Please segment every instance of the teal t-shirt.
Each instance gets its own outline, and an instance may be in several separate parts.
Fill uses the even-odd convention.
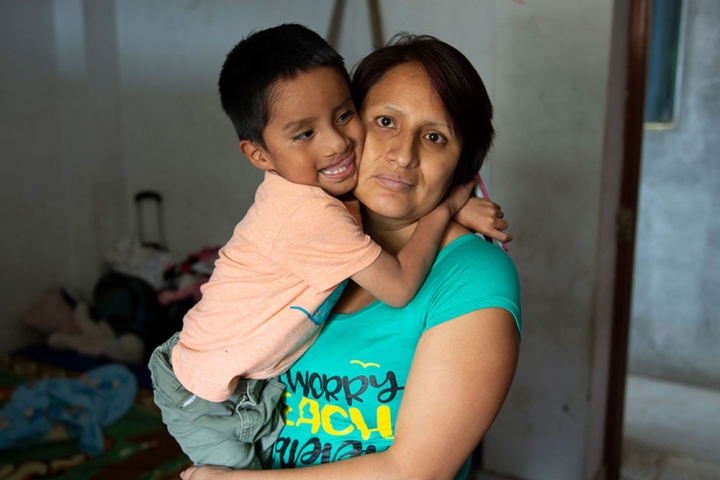
[[[395,422],[416,346],[424,331],[475,310],[494,307],[504,308],[514,316],[519,331],[521,327],[520,292],[518,278],[513,262],[504,251],[476,236],[468,234],[460,237],[440,251],[420,291],[406,307],[397,309],[377,301],[352,314],[332,314],[315,343],[289,370],[278,378],[286,385],[286,425],[274,447],[272,468],[292,468],[336,461],[364,454],[385,450],[392,444]],[[457,478],[464,478],[470,465],[467,461]]]

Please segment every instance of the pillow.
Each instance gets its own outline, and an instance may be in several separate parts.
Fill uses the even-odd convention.
[[[46,334],[50,334],[55,332],[74,333],[79,333],[80,330],[74,319],[74,309],[77,302],[64,288],[55,286],[48,289],[34,302],[30,306],[26,312],[22,315],[22,321],[26,324]]]

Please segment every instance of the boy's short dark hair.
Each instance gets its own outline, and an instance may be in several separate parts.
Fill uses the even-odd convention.
[[[232,122],[240,140],[248,140],[265,147],[262,133],[269,120],[270,110],[270,94],[273,86],[279,82],[318,67],[330,67],[335,69],[349,84],[350,80],[342,57],[319,35],[306,27],[296,24],[284,24],[253,33],[238,43],[228,54],[221,70],[218,85],[222,107]]]

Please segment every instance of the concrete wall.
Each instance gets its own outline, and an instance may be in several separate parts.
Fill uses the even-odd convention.
[[[5,273],[0,278],[0,321],[5,333],[0,338],[0,349],[7,350],[39,339],[18,322],[18,317],[39,292],[53,284],[64,284],[79,292],[88,292],[99,272],[102,251],[124,228],[124,179],[119,138],[117,92],[118,78],[116,65],[113,5],[105,2],[89,2],[85,5],[78,0],[57,0],[32,2],[10,1],[0,3],[0,135],[0,222],[2,226],[0,245]]]
[[[206,245],[224,243],[251,203],[262,175],[240,155],[232,126],[221,110],[217,94],[217,78],[225,55],[235,43],[252,31],[287,22],[301,23],[323,34],[328,31],[333,4],[332,0],[295,1],[291,0],[274,1],[271,9],[266,1],[164,1],[124,0],[117,2],[118,57],[121,82],[122,142],[128,192],[151,188],[161,191],[166,199],[167,235],[171,250],[186,253]],[[494,3],[461,2],[438,13],[434,1],[408,1],[389,2],[382,12],[384,29],[388,34],[402,29],[436,34],[463,49],[489,79],[491,73]],[[371,51],[369,19],[365,2],[347,2],[338,49],[350,67]]]
[[[0,312],[2,324],[17,330],[17,316],[32,295],[52,282],[66,283],[87,295],[100,270],[102,254],[117,235],[133,228],[132,192],[151,187],[166,195],[168,245],[178,254],[225,240],[248,206],[260,177],[237,152],[233,130],[219,108],[215,84],[224,55],[235,42],[251,30],[293,20],[325,33],[333,0],[156,1],[122,0],[111,2],[68,0],[26,2],[21,0],[0,3],[0,86],[3,108],[0,136],[3,235],[0,244],[15,277],[4,276]],[[381,1],[385,35],[401,30],[436,34],[465,52],[485,78],[496,108],[497,142],[487,173],[492,193],[510,217],[516,239],[510,248],[521,275],[525,325],[520,366],[509,399],[484,444],[487,469],[517,478],[571,480],[593,478],[599,467],[602,430],[595,414],[603,411],[603,371],[607,325],[606,298],[598,293],[608,262],[599,242],[612,237],[612,211],[600,199],[618,177],[605,161],[606,125],[619,121],[608,92],[613,16],[613,0],[548,0],[541,2],[501,0],[459,0],[441,4],[427,0]],[[365,2],[349,2],[339,48],[351,65],[371,49]],[[26,341],[12,329],[2,348],[12,348]]]
[[[720,2],[713,0],[688,0],[679,115],[676,127],[665,131],[646,131],[644,137],[637,237],[629,368],[630,372],[720,389],[720,233],[720,166],[718,162],[720,146]]]
[[[239,154],[233,129],[221,110],[216,91],[217,76],[226,52],[240,39],[253,30],[287,22],[300,22],[324,34],[328,30],[333,0],[275,0],[270,7],[266,1],[134,1],[41,0],[32,2],[14,0],[0,3],[0,93],[2,97],[0,149],[2,247],[7,271],[0,283],[0,321],[8,325],[8,334],[0,338],[0,348],[8,350],[40,339],[17,321],[21,313],[41,291],[53,284],[65,285],[82,298],[88,298],[103,267],[103,257],[119,237],[136,229],[131,195],[144,188],[157,189],[165,196],[167,238],[171,250],[179,257],[206,245],[223,243],[248,207],[262,175]],[[467,53],[486,78],[491,79],[494,3],[459,2],[439,12],[432,1],[397,1],[382,11],[385,32],[404,30],[437,34]],[[339,48],[350,67],[371,50],[368,10],[364,2],[347,2]]]
[[[519,368],[508,399],[490,434],[485,453],[485,464],[490,470],[522,479],[593,479],[600,467],[602,423],[594,422],[591,413],[604,413],[604,382],[594,383],[596,376],[606,374],[607,365],[593,356],[594,349],[607,335],[610,313],[596,310],[599,279],[613,261],[600,263],[600,241],[614,241],[612,222],[601,221],[603,182],[617,183],[617,174],[606,173],[604,155],[613,13],[613,1],[550,1],[542,2],[498,2],[495,73],[498,138],[495,153],[497,164],[493,176],[501,204],[512,220],[515,238],[510,251],[518,266],[523,290],[524,333]],[[614,123],[622,122],[616,108]]]
[[[57,96],[57,84],[55,76],[53,21],[52,5],[48,2],[29,8],[20,2],[2,2],[0,6],[0,121],[3,131],[0,144],[0,217],[2,224],[0,235],[5,273],[0,278],[2,317],[8,335],[2,337],[4,350],[12,343],[33,339],[30,333],[18,324],[15,316],[26,304],[35,290],[38,279],[47,282],[59,281],[65,278],[71,268],[66,255],[70,248],[70,239],[64,223],[66,193],[63,182],[57,182],[66,175],[62,163],[56,154],[60,150],[61,140],[57,127],[58,121],[55,103]],[[37,26],[37,32],[30,31],[26,26],[32,24]],[[37,223],[28,221],[30,217],[43,220]]]

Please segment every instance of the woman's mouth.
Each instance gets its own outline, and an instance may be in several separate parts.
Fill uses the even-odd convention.
[[[319,171],[323,176],[334,181],[341,181],[353,175],[355,171],[355,155],[352,151],[343,155],[338,162]]]
[[[414,182],[407,177],[406,176],[388,173],[376,175],[374,177],[382,186],[391,190],[400,191],[408,190],[414,186]]]

